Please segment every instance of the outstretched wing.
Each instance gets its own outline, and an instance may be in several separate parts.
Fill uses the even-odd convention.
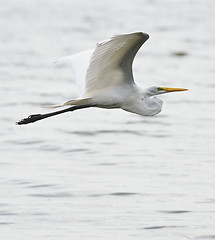
[[[85,81],[88,67],[89,67],[90,60],[94,51],[94,49],[90,49],[90,50],[85,51],[69,56],[61,58],[55,61],[54,63],[63,62],[65,61],[71,63],[72,69],[74,73],[76,83],[78,86],[80,90],[80,91],[82,95],[85,91],[85,85],[86,85]]]
[[[89,66],[87,70],[86,79],[85,93],[87,94],[102,89],[109,87],[118,85],[124,83],[124,82],[131,83],[133,82],[132,64],[135,56],[138,50],[149,37],[147,33],[137,32],[135,33],[114,36],[109,40],[99,43],[96,48],[91,57]]]

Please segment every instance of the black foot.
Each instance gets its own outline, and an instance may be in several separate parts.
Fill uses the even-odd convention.
[[[31,115],[26,118],[23,119],[15,123],[18,125],[21,125],[35,122],[36,121],[41,119],[42,114],[33,114],[35,115]]]

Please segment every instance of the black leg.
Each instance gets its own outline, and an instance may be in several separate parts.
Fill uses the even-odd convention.
[[[18,125],[20,125],[32,123],[37,121],[40,120],[53,116],[67,112],[72,111],[78,110],[79,109],[92,107],[92,105],[84,105],[80,106],[73,106],[69,108],[62,110],[49,113],[45,114],[36,114],[28,116],[28,117],[21,120],[15,123]]]

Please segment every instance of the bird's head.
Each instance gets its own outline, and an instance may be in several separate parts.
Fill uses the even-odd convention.
[[[148,88],[146,92],[147,95],[152,96],[166,93],[180,91],[187,91],[188,89],[181,88],[177,88],[161,87],[154,86],[149,88]]]

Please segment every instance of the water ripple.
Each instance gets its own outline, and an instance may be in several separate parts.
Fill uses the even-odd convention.
[[[38,140],[29,140],[31,141],[27,140],[29,141],[21,140],[8,140],[10,141],[6,141],[6,143],[11,143],[15,145],[29,145],[33,144],[31,145],[36,144],[40,144],[44,141]]]
[[[178,214],[189,213],[192,211],[182,210],[172,210],[168,211],[158,211],[161,213],[174,214]]]
[[[15,224],[13,222],[0,222],[0,225],[6,225]]]
[[[12,215],[16,215],[16,213],[9,212],[7,211],[1,210],[0,213],[1,216],[7,216]]]
[[[114,192],[116,193],[111,193],[108,195],[117,196],[124,196],[137,195],[141,193],[124,192]]]
[[[140,195],[140,193],[125,192],[113,192],[115,193],[103,194],[92,194],[88,196],[91,197],[96,197],[111,196],[127,196],[136,195]]]
[[[68,134],[73,134],[83,136],[93,136],[107,134],[130,134],[142,136],[144,133],[145,135],[145,133],[137,131],[129,130],[105,130],[89,131],[66,131],[60,130],[60,131],[65,133]]]
[[[61,193],[52,193],[36,194],[30,194],[28,195],[32,197],[47,198],[64,198],[73,197],[73,195],[69,193],[63,192],[59,192]]]
[[[32,185],[28,187],[31,188],[47,188],[48,186],[48,188],[52,187],[56,187],[56,185],[52,184],[41,184],[39,185]]]
[[[183,226],[153,226],[149,227],[145,227],[142,229],[149,230],[154,230],[168,228],[180,228]]]
[[[197,237],[195,238],[201,240],[206,240],[215,239],[215,235],[206,235]]]

